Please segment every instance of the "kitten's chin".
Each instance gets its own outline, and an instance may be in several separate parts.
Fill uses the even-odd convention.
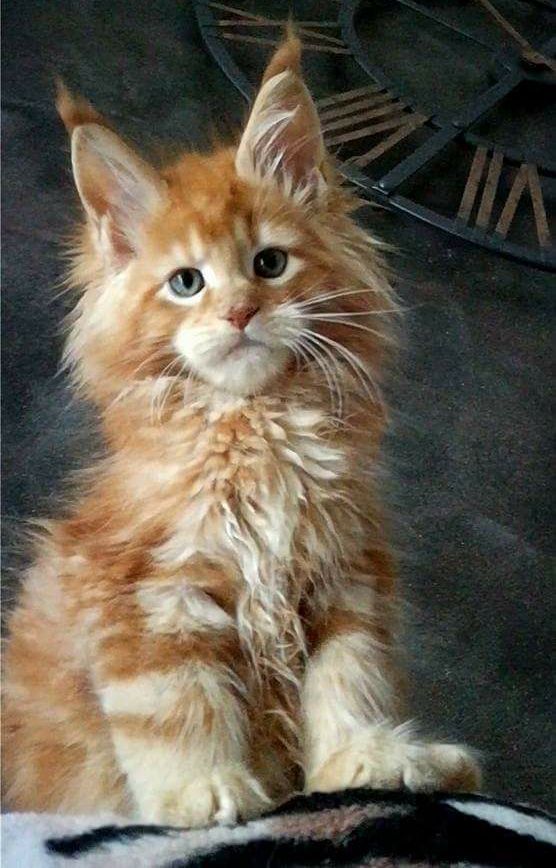
[[[205,365],[198,362],[192,362],[197,373],[208,383],[221,390],[231,394],[244,397],[262,392],[279,376],[285,371],[289,358],[289,353],[287,349],[282,347],[271,348],[263,344],[255,343],[254,344],[235,349],[217,361],[213,360]]]

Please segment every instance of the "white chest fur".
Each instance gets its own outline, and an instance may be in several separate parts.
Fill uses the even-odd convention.
[[[165,563],[182,564],[199,553],[218,558],[230,558],[238,564],[250,584],[256,580],[250,574],[260,571],[263,562],[271,558],[286,565],[293,555],[294,539],[302,521],[308,531],[311,520],[326,521],[327,507],[339,498],[346,467],[345,452],[332,441],[326,429],[324,417],[317,411],[294,408],[281,413],[275,410],[244,415],[214,414],[204,436],[200,438],[190,459],[191,472],[186,473],[183,510],[169,539],[157,552],[157,559]]]
[[[338,527],[339,515],[346,512],[346,454],[334,441],[321,413],[296,407],[283,412],[275,409],[248,414],[214,414],[191,456],[182,509],[169,537],[154,554],[159,563],[176,574],[176,580],[164,587],[149,585],[140,590],[140,600],[153,629],[163,632],[194,629],[224,629],[230,626],[229,618],[219,616],[214,603],[195,583],[190,573],[199,557],[221,564],[224,572],[233,575],[239,586],[235,623],[246,648],[259,662],[264,659],[281,672],[289,668],[289,659],[303,648],[303,633],[298,615],[299,572],[307,573],[313,564],[333,563],[339,552]]]

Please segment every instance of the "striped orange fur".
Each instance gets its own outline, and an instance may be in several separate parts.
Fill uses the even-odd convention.
[[[479,772],[463,747],[420,743],[402,722],[401,682],[395,663],[396,590],[377,486],[378,451],[387,416],[380,393],[381,368],[393,339],[390,324],[397,307],[378,244],[350,218],[357,201],[342,187],[323,145],[316,109],[301,76],[299,42],[290,34],[271,62],[239,144],[205,155],[191,153],[157,171],[118,138],[96,111],[61,88],[58,107],[71,136],[74,176],[86,216],[75,248],[71,281],[81,291],[72,318],[66,358],[78,389],[99,408],[108,454],[88,472],[80,495],[60,519],[46,523],[10,622],[5,656],[3,749],[5,805],[11,809],[84,813],[111,809],[148,821],[194,826],[256,815],[294,791],[368,785],[421,788],[475,786]]]

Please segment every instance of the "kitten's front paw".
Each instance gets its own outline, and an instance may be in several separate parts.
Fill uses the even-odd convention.
[[[327,792],[359,787],[368,787],[380,789],[396,789],[404,786],[413,791],[451,790],[464,791],[476,790],[480,784],[480,769],[470,752],[462,746],[449,744],[411,742],[394,731],[376,727],[368,730],[352,738],[348,745],[336,751],[318,768],[307,775],[306,792]]]
[[[240,819],[246,820],[256,816],[272,807],[271,801],[258,781],[243,764],[226,765],[207,774],[199,776],[188,782],[178,791],[169,791],[160,793],[147,805],[142,805],[140,812],[142,821],[147,822],[192,828],[216,824],[231,825]]]

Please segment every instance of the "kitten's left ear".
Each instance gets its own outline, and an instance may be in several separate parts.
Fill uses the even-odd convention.
[[[301,199],[314,198],[325,189],[324,171],[325,153],[320,123],[315,105],[302,77],[300,60],[301,56],[301,42],[290,32],[269,63],[237,151],[236,168],[239,176],[247,180],[275,180],[291,194],[297,194]]]

